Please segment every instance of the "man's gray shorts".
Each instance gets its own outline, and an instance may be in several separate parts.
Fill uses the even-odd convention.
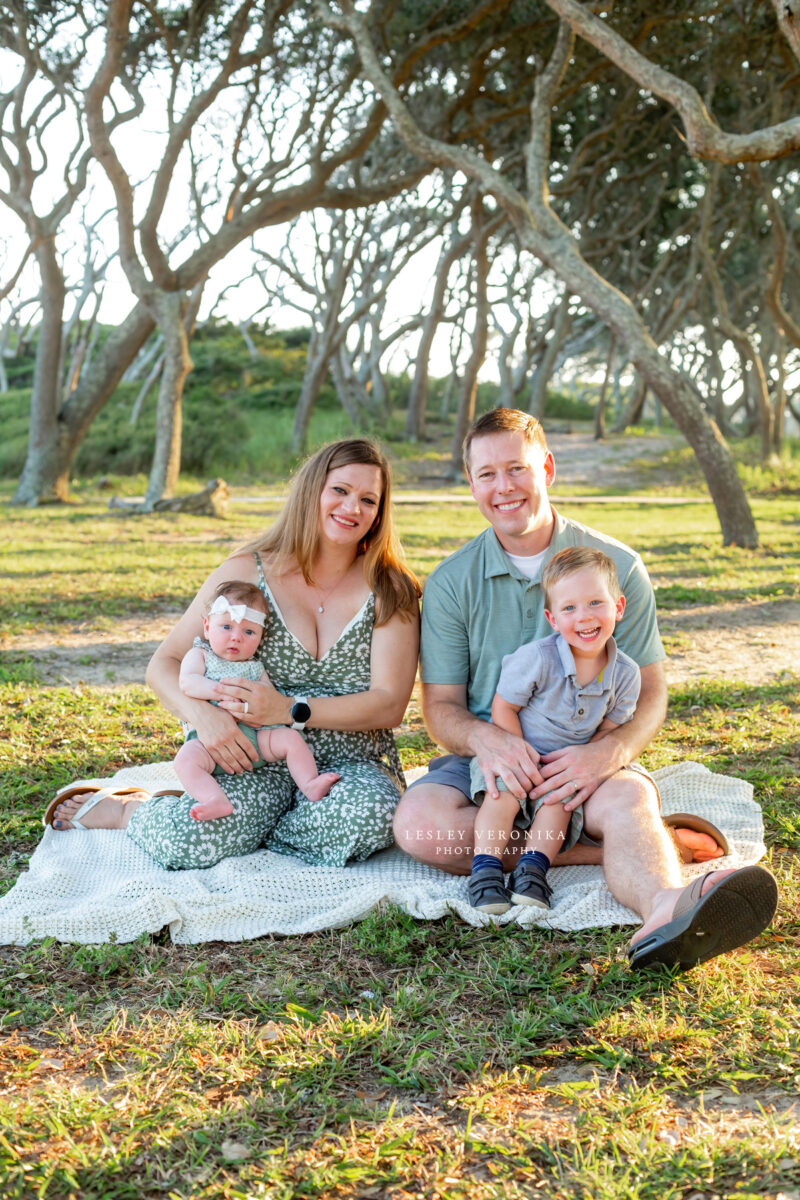
[[[460,791],[471,803],[470,784],[470,768],[471,758],[451,754],[430,759],[428,772],[409,786],[408,792],[420,785],[436,784],[451,787]],[[638,763],[634,762],[621,769],[634,772],[647,778],[654,788],[660,809],[660,796],[657,785],[651,774]],[[582,830],[577,844],[599,846],[603,844]]]

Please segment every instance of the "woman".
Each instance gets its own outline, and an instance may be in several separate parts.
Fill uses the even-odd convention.
[[[414,681],[418,648],[419,584],[405,565],[391,521],[389,464],[375,445],[363,439],[348,439],[323,448],[305,463],[293,483],[287,504],[273,527],[215,570],[151,660],[146,679],[169,710],[196,729],[199,740],[228,775],[218,777],[235,811],[221,820],[200,822],[191,819],[187,796],[162,795],[146,801],[105,796],[80,821],[84,827],[122,828],[162,865],[171,868],[206,867],[229,855],[253,852],[260,846],[316,864],[342,866],[392,844],[391,822],[401,784],[398,758],[390,730],[402,721]],[[202,628],[202,615],[216,587],[235,578],[255,583],[264,591],[269,615],[267,631],[259,651],[270,682],[230,681],[220,707],[184,696],[178,684],[179,665]],[[296,791],[284,763],[271,763],[252,772],[255,751],[239,726],[284,725],[303,729],[320,770],[336,770],[342,777],[325,798],[312,803]],[[69,829],[85,795],[65,799],[52,815],[55,829]]]

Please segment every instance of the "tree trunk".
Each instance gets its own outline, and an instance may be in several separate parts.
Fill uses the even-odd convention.
[[[28,463],[44,463],[50,456],[50,431],[56,427],[61,406],[61,384],[60,375],[62,328],[66,289],[63,276],[56,254],[54,237],[45,237],[35,250],[41,279],[41,301],[42,311],[35,360],[31,405],[27,462],[13,503],[33,506],[42,502],[66,500],[68,495],[68,478],[61,473],[51,480],[50,488],[40,494],[35,485],[35,474],[27,471]]]
[[[544,417],[547,399],[547,387],[553,372],[557,358],[571,326],[570,307],[571,295],[567,290],[558,305],[555,317],[552,336],[547,342],[542,357],[537,366],[532,379],[528,413],[541,421]]]
[[[291,452],[296,455],[304,452],[306,448],[308,432],[312,412],[328,370],[328,350],[321,335],[312,330],[308,346],[305,370],[300,394],[296,406],[291,439]]]
[[[598,402],[595,412],[594,435],[594,440],[601,440],[606,436],[605,419],[605,411],[610,378],[612,369],[616,345],[613,334],[610,339],[605,371]]]
[[[109,400],[127,367],[139,351],[154,327],[154,320],[142,305],[137,303],[125,320],[108,338],[78,386],[60,412],[42,407],[32,411],[28,456],[13,501],[15,505],[35,506],[50,500],[62,500],[67,498],[70,472],[76,454],[93,420]]]
[[[414,372],[409,399],[405,427],[405,437],[413,443],[424,440],[429,380],[429,358],[435,334],[443,315],[449,272],[455,261],[465,253],[469,245],[469,236],[455,237],[440,257],[436,270],[436,281],[430,309],[425,319],[415,362]]]
[[[189,339],[184,319],[185,298],[180,292],[160,294],[154,302],[154,308],[157,313],[159,328],[164,340],[164,361],[160,382],[156,416],[156,434],[154,455],[144,502],[144,511],[151,511],[156,502],[173,495],[180,471],[182,420],[182,398],[185,381],[193,365],[189,351]]]
[[[498,407],[510,408],[514,407],[517,391],[513,359],[514,350],[522,325],[521,317],[516,317],[511,330],[503,333],[502,341],[497,356],[500,379],[500,389],[498,399]]]
[[[335,353],[331,356],[330,363],[332,376],[338,397],[354,428],[358,427],[360,415],[367,410],[367,396],[352,374],[346,361],[344,344],[340,343]]]
[[[474,255],[475,269],[475,318],[472,342],[472,351],[466,367],[459,393],[456,421],[451,450],[451,466],[453,477],[461,479],[463,470],[462,457],[463,440],[474,417],[478,383],[478,373],[485,359],[488,340],[488,303],[487,286],[489,267],[487,248],[487,237],[483,230],[482,199],[476,202],[473,226],[476,232]]]
[[[786,404],[785,370],[786,339],[783,334],[779,334],[776,347],[777,375],[773,415],[773,444],[772,448],[775,456],[780,457],[783,446]]]
[[[373,408],[379,414],[383,414],[387,420],[391,416],[393,408],[390,390],[380,365],[380,356],[377,350],[371,347],[370,356],[370,375],[371,397]]]
[[[761,439],[761,457],[763,462],[768,462],[772,454],[772,413],[764,368],[761,356],[749,334],[731,319],[718,271],[710,256],[706,255],[707,268],[715,299],[719,327],[724,336],[730,339],[739,354],[743,372],[743,385],[754,399]]]
[[[612,433],[622,433],[631,425],[639,424],[642,418],[647,390],[647,386],[644,380],[637,374],[633,386],[633,392],[629,404],[622,412],[612,429]]]

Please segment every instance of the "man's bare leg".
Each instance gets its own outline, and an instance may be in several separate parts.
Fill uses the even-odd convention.
[[[644,922],[630,942],[633,949],[644,939],[659,939],[657,931],[673,922],[676,903],[688,890],[683,886],[678,854],[670,833],[661,820],[655,786],[644,776],[624,771],[602,785],[584,805],[586,833],[604,843],[601,848],[578,846],[558,857],[555,864],[602,859],[609,889],[619,902],[639,913]],[[419,784],[404,795],[394,817],[397,845],[416,859],[455,874],[469,874],[471,864],[475,819],[478,810],[457,787]],[[709,955],[696,956],[700,933],[718,945],[719,915],[693,917],[688,937],[678,937],[670,930],[665,953],[651,951],[647,946],[632,967],[648,966],[650,959],[686,968],[745,943],[766,927],[773,914],[777,894],[773,878],[761,868],[750,867],[740,871],[723,869],[703,878],[700,886],[703,899],[726,879],[757,873],[758,879],[742,884],[733,879],[722,902],[728,927],[724,944]],[[504,857],[504,869],[511,870],[522,848],[517,842],[508,848]],[[736,893],[752,883],[752,890],[742,906]],[[740,928],[730,920],[734,909]]]
[[[608,888],[618,901],[638,913],[644,922],[633,936],[630,944],[635,945],[653,931],[666,925],[672,920],[676,903],[684,889],[678,855],[669,832],[660,819],[654,785],[643,776],[622,773],[603,784],[585,804],[585,827],[589,835],[603,840],[603,864]],[[735,871],[722,869],[705,880],[701,892],[703,896]]]
[[[600,786],[584,805],[585,830],[591,837],[602,839],[603,865],[609,890],[620,903],[634,910],[648,923],[656,907],[661,911],[660,893],[682,887],[681,868],[672,838],[660,818],[657,795],[654,785],[644,776],[623,771]]]
[[[661,820],[655,786],[644,776],[624,771],[601,785],[584,807],[586,833],[603,842],[602,847],[579,846],[557,858],[554,865],[567,865],[579,861],[603,864],[609,889],[618,901],[638,913],[645,923],[636,938],[669,920],[683,882],[674,842]],[[473,850],[475,820],[478,810],[457,787],[420,783],[404,795],[396,811],[394,825],[397,844],[414,858],[454,874],[469,874]],[[521,840],[509,845],[504,858],[504,869],[512,870],[522,850]]]

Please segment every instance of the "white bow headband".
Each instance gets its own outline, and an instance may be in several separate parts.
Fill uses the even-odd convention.
[[[266,618],[264,613],[249,607],[244,604],[232,604],[226,595],[219,595],[209,610],[209,615],[228,613],[233,621],[239,623],[245,619],[261,626],[265,626]]]

